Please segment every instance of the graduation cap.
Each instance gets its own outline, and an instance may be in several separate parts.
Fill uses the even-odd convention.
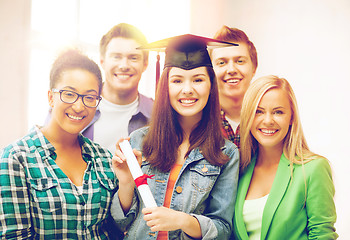
[[[144,45],[138,48],[142,50],[151,50],[160,52],[165,51],[165,61],[164,68],[171,67],[177,67],[186,70],[190,70],[198,67],[207,66],[212,67],[211,60],[207,49],[221,47],[234,46],[238,46],[238,44],[195,35],[189,34],[185,34],[161,40]],[[159,74],[159,54],[157,57],[158,61],[157,64],[156,83],[158,82]]]

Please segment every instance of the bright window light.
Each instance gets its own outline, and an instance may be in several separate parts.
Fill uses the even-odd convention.
[[[124,22],[134,25],[142,31],[150,42],[177,35],[186,33],[190,33],[190,1],[186,0],[130,0],[126,1],[116,0],[36,0],[32,0],[32,17],[31,21],[32,27],[31,54],[28,108],[28,129],[36,125],[43,125],[49,109],[47,97],[47,91],[49,88],[49,72],[52,64],[56,56],[64,47],[71,46],[77,46],[94,61],[99,64],[99,42],[102,36],[111,28],[119,23]],[[139,85],[139,90],[142,94],[154,98],[155,84],[155,73],[156,53],[150,51],[148,68],[144,73]],[[162,58],[161,65],[164,63]]]

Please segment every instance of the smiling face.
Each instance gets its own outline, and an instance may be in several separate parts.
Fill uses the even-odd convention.
[[[60,98],[60,93],[55,93],[50,90],[49,93],[49,103],[52,109],[51,119],[49,125],[54,129],[72,134],[77,134],[87,126],[92,120],[95,114],[96,108],[89,108],[84,105],[80,96],[75,103],[70,104],[62,102]],[[82,69],[72,69],[63,71],[54,88],[60,90],[70,90],[82,95],[93,95],[98,96],[99,89],[98,80],[96,76],[90,72]]]
[[[138,90],[138,85],[141,78],[142,73],[146,70],[148,62],[147,59],[144,59],[143,51],[135,49],[141,45],[133,39],[117,37],[112,39],[108,44],[106,48],[106,52],[104,56],[101,56],[101,64],[103,69],[104,69],[106,81],[105,80],[104,87],[108,90],[104,92],[115,92],[126,95],[132,95],[136,97]]]
[[[292,112],[288,96],[284,90],[278,89],[271,89],[264,94],[258,106],[256,111],[254,120],[251,129],[251,133],[258,142],[259,144],[259,148],[276,149],[274,150],[282,151],[283,147],[283,141],[289,130],[289,128],[292,123]]]
[[[217,78],[219,90],[220,101],[225,101],[225,98],[243,99],[245,93],[254,75],[256,70],[251,60],[247,44],[243,43],[239,43],[239,46],[226,47],[222,48],[213,49],[211,56],[215,73]]]
[[[170,103],[173,109],[181,116],[185,118],[188,117],[197,121],[201,120],[202,114],[202,110],[206,105],[209,97],[211,86],[210,78],[206,69],[206,67],[199,67],[194,69],[188,70],[180,69],[182,68],[172,67],[169,73],[169,93]]]

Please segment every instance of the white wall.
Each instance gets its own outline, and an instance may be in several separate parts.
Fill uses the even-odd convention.
[[[24,0],[0,0],[0,109],[1,113],[0,122],[0,148],[13,141],[24,134],[27,129],[27,97],[28,77],[29,55],[29,44],[28,40],[30,27],[30,1]]]
[[[259,65],[255,78],[271,74],[286,78],[292,85],[296,94],[305,134],[309,145],[312,150],[327,157],[330,161],[333,168],[336,191],[335,198],[338,218],[336,226],[341,239],[350,239],[350,193],[349,189],[350,179],[350,159],[348,153],[350,146],[350,96],[350,79],[349,75],[350,63],[350,0],[295,0],[291,1],[283,0],[222,0],[218,1],[202,0],[194,0],[192,6],[192,25],[194,33],[213,36],[217,29],[224,24],[244,30],[255,44],[258,52]],[[212,15],[215,19],[204,17]]]

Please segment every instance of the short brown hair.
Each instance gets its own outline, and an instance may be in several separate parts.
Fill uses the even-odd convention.
[[[145,36],[139,29],[132,25],[125,23],[121,23],[113,27],[101,38],[100,43],[100,55],[103,56],[105,55],[107,46],[112,39],[115,38],[121,37],[122,38],[132,39],[139,43],[140,45],[144,45],[148,44],[148,42]],[[148,61],[148,51],[144,49],[143,53],[144,61]]]
[[[255,71],[258,65],[257,53],[256,49],[254,45],[249,39],[247,35],[241,30],[236,28],[229,28],[228,26],[224,25],[217,31],[214,37],[214,39],[231,42],[238,43],[243,43],[247,44],[250,56],[250,57],[251,58]]]

